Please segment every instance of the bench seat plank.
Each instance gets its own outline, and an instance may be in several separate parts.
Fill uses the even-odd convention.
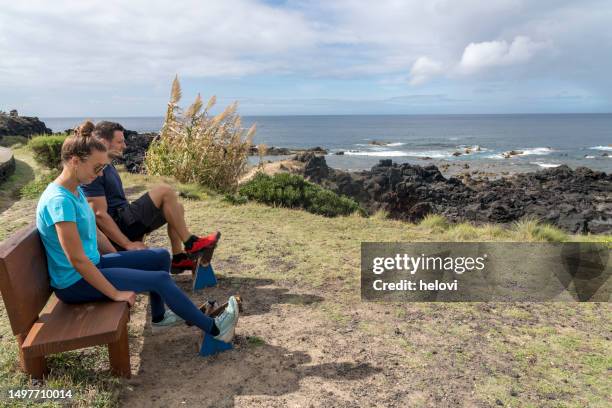
[[[23,354],[30,358],[102,344],[112,343],[119,340],[122,330],[129,319],[129,309],[126,302],[95,302],[79,304],[66,304],[60,301],[53,295],[49,302],[33,326],[22,345]]]

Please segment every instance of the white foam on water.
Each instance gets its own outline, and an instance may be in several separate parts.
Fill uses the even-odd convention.
[[[547,155],[554,151],[552,148],[546,147],[538,147],[534,148],[514,149],[513,150],[518,152],[522,152],[522,153],[510,156],[510,158],[517,156],[540,155]],[[503,152],[501,153],[497,153],[486,156],[486,158],[497,159],[504,159],[506,158],[502,155],[507,152]]]
[[[554,150],[548,147],[538,147],[536,148],[516,149],[523,152],[520,156],[531,155],[545,155],[549,154]]]
[[[372,144],[371,143],[365,144],[359,143],[355,144],[355,146],[366,147],[374,148],[389,147],[395,147],[404,145],[407,143],[399,142],[395,142],[391,143],[386,143],[382,145]]]
[[[587,159],[595,159],[595,157],[593,156],[588,155],[583,158]]]
[[[483,157],[490,159],[504,159],[504,157],[502,153],[492,153],[494,154],[489,154]]]
[[[438,159],[454,157],[451,154],[455,151],[440,150],[418,151],[411,151],[389,150],[380,149],[374,149],[367,151],[356,150],[350,151],[345,151],[344,155],[363,156],[390,157],[429,157],[433,159]]]
[[[530,162],[530,164],[533,164],[543,168],[553,168],[561,166],[561,164],[548,163],[534,162]]]
[[[387,157],[400,157],[409,156],[408,152],[388,150],[389,151],[345,151],[344,155],[361,156],[366,156]]]
[[[447,158],[452,157],[452,155],[453,151],[433,150],[429,151],[411,151],[407,152],[409,156],[416,157],[421,157],[442,158]]]
[[[595,147],[591,147],[591,149],[595,150],[612,151],[612,146],[593,146]]]
[[[478,154],[489,151],[489,149],[479,145],[460,145],[456,148],[463,154]],[[471,153],[465,153],[465,149],[470,149]],[[481,149],[479,150],[476,149]]]

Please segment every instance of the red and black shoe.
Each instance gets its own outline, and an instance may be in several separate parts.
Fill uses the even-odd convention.
[[[194,255],[198,253],[207,248],[215,246],[221,237],[221,233],[217,231],[217,232],[212,233],[205,237],[200,237],[194,242],[192,244],[190,248],[186,248],[185,252],[190,255]]]
[[[201,264],[208,264],[212,258],[213,253],[216,246],[221,236],[221,232],[214,232],[205,237],[200,237],[193,243],[189,249],[186,248],[185,251],[190,258],[194,260],[200,259]]]
[[[171,273],[174,274],[179,274],[186,270],[191,270],[195,267],[195,262],[191,259],[186,256],[185,257],[178,261],[172,261],[171,266]]]

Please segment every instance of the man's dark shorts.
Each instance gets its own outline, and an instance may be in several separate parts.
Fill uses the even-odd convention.
[[[155,206],[148,193],[146,193],[126,206],[118,209],[113,217],[119,228],[130,241],[142,240],[143,235],[151,232],[166,224],[166,220],[162,211]]]

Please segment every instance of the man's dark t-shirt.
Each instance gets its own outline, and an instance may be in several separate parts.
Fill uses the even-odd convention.
[[[107,211],[114,219],[117,209],[127,206],[129,204],[126,198],[121,179],[117,171],[113,165],[109,164],[103,171],[103,175],[98,177],[90,184],[81,186],[84,192],[87,197],[93,197],[106,196],[108,210]]]

